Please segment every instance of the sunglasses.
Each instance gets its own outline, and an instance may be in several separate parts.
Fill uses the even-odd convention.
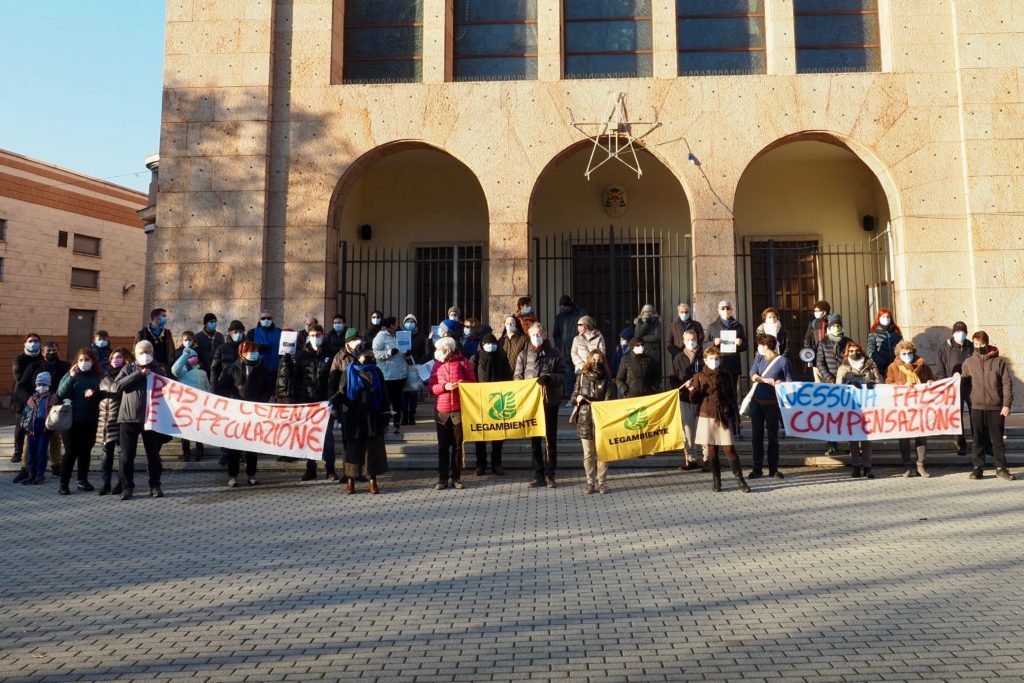
[[[273,320],[273,318],[271,317],[261,317],[260,320],[263,321],[269,320]]]

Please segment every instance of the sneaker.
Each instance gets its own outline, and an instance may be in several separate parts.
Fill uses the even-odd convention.
[[[463,490],[464,486],[461,480],[457,479],[458,480],[454,480],[453,484],[454,488],[458,490]]]
[[[1001,479],[1009,481],[1015,481],[1015,476],[1008,471],[1008,470],[1004,468],[1000,468],[996,470],[996,476]]]
[[[862,468],[858,466],[853,466],[851,476],[854,478],[860,478],[862,475]]]
[[[837,451],[835,447],[828,447],[824,453],[824,456],[829,456],[827,457],[835,456]]]
[[[604,483],[600,483],[598,486],[598,490],[600,494],[607,494],[609,491],[608,486]]]
[[[983,468],[973,468],[968,478],[975,480],[979,480],[983,478]]]
[[[752,469],[748,476],[749,479],[757,479],[763,477],[763,470],[759,469]]]
[[[474,474],[479,477],[485,475],[485,468],[481,467],[477,467]]]
[[[227,485],[229,488],[233,488],[237,486],[237,479],[233,477],[232,477],[228,479]]]
[[[548,477],[546,481],[547,488],[551,488],[552,489],[557,487],[557,483],[554,477]]]
[[[531,488],[536,488],[542,486],[544,482],[541,479],[537,478],[529,481],[527,486]]]
[[[257,486],[259,482],[258,481],[255,477],[250,477],[249,479],[248,477],[248,482],[249,486]]]
[[[18,484],[16,483],[21,483],[29,479],[29,474],[27,470],[21,469],[14,479],[13,478],[13,483]]]
[[[98,490],[98,495],[102,496],[111,495],[111,489],[109,485],[104,485]]]
[[[86,481],[79,481],[76,486],[77,489],[83,491],[87,492],[91,492],[95,490],[95,488],[90,482]]]
[[[868,479],[873,479],[876,477],[875,476],[872,471],[871,468],[864,468],[864,477]]]
[[[499,476],[503,476],[507,473],[506,472],[501,466],[494,466],[492,471],[494,475]]]
[[[435,485],[434,489],[438,491],[446,490],[447,486],[447,482],[445,481],[440,481]]]
[[[163,498],[164,496],[161,486],[157,486],[150,489],[150,494],[152,498]]]
[[[125,488],[120,495],[120,500],[125,501],[129,500],[133,498],[133,490],[130,488]]]
[[[587,494],[591,494],[595,493],[595,488],[594,484],[590,483],[589,483],[585,486],[584,493]]]

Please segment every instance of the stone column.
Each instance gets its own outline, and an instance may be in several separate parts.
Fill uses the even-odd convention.
[[[790,75],[796,73],[795,45],[795,25],[793,0],[765,0],[764,8],[765,18],[767,74]]]
[[[554,82],[561,79],[563,70],[562,57],[562,0],[537,0],[538,65],[538,80],[548,82]]]
[[[675,0],[655,0],[652,4],[653,62],[653,74],[655,78],[669,79],[677,77],[678,73],[677,31],[676,5]]]
[[[701,218],[694,212],[691,227],[693,237],[692,252],[693,282],[693,293],[695,305],[695,317],[706,325],[718,316],[717,303],[724,298],[737,303],[737,285],[733,217]],[[738,319],[741,312],[737,311]]]
[[[529,226],[527,222],[505,223],[492,222],[489,227],[488,302],[489,322],[493,329],[498,330],[502,328],[504,316],[515,310],[516,299],[529,293],[530,284],[529,269]]]
[[[441,83],[452,80],[452,41],[453,35],[452,22],[453,0],[424,0],[422,74],[424,83]]]

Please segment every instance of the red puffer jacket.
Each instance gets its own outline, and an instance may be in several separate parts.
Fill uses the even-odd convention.
[[[436,411],[441,412],[455,412],[461,409],[458,390],[448,391],[444,388],[447,383],[468,382],[477,382],[471,362],[457,351],[444,362],[434,364],[429,381],[429,387],[436,399]]]

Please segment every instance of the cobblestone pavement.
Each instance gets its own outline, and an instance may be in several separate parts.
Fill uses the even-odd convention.
[[[741,495],[728,475],[724,494],[711,493],[707,474],[638,470],[615,474],[610,495],[582,495],[580,472],[565,472],[558,490],[527,489],[524,472],[505,479],[466,477],[467,489],[434,492],[430,472],[400,472],[382,479],[384,494],[345,496],[338,484],[296,484],[288,473],[269,473],[260,487],[227,490],[221,473],[167,473],[164,499],[137,498],[129,503],[82,493],[58,498],[53,481],[42,487],[0,485],[0,542],[4,580],[0,588],[0,680],[294,680],[467,681],[512,680],[665,681],[715,679],[830,681],[1024,679],[1024,534],[1024,482],[969,481],[965,470],[936,469],[934,479],[850,480],[847,469],[792,471],[784,481],[757,480],[750,495]]]

